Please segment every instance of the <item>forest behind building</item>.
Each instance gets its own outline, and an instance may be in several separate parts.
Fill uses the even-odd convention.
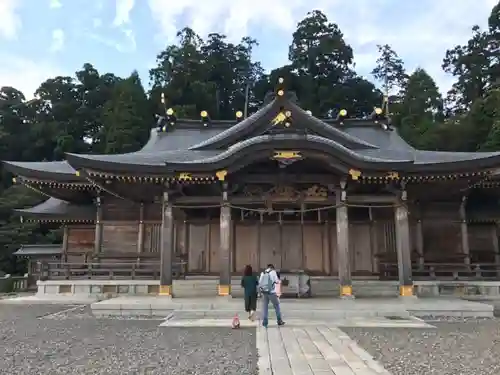
[[[336,117],[339,109],[347,109],[349,116],[364,116],[383,105],[385,91],[390,93],[388,102],[393,124],[408,143],[420,149],[452,151],[500,151],[500,6],[500,2],[492,9],[487,28],[472,27],[470,39],[444,52],[442,69],[455,79],[449,92],[441,94],[435,81],[424,69],[406,70],[404,62],[390,46],[382,43],[370,77],[361,77],[355,70],[356,53],[346,41],[340,28],[319,11],[313,11],[299,23],[291,38],[287,65],[265,72],[260,62],[253,59],[252,52],[258,41],[247,36],[237,44],[230,43],[223,35],[215,33],[203,39],[188,27],[178,32],[178,41],[158,53],[155,67],[150,70],[149,82],[142,82],[136,71],[125,77],[120,77],[110,72],[103,72],[87,61],[73,77],[63,76],[52,77],[41,83],[35,94],[35,99],[27,100],[34,93],[24,93],[13,87],[1,87],[0,92],[0,160],[45,161],[63,160],[66,152],[85,153],[120,153],[138,150],[147,140],[156,115],[165,112],[160,99],[163,92],[168,106],[175,109],[177,117],[199,118],[200,110],[206,110],[212,119],[234,119],[236,110],[243,110],[248,93],[248,113],[252,113],[261,105],[267,92],[273,90],[279,77],[284,77],[288,89],[296,92],[300,106],[321,118]],[[0,245],[4,247],[0,255],[0,270],[11,273],[24,272],[22,265],[10,255],[22,244],[55,243],[60,242],[60,230],[37,222],[20,224],[19,219],[12,215],[12,209],[36,204],[47,198],[18,185],[12,185],[12,176],[2,170],[0,189]]]

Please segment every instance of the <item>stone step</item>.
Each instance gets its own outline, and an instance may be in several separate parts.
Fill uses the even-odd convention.
[[[389,317],[407,318],[411,316],[407,311],[398,309],[398,310],[377,311],[369,310],[364,311],[360,310],[290,310],[283,306],[282,311],[283,317],[287,319],[301,319],[324,320],[334,320],[350,318],[379,317],[391,316]],[[235,311],[226,310],[184,310],[174,312],[174,319],[199,319],[203,318],[216,319],[232,319],[237,312],[242,319],[246,315],[236,308]],[[269,315],[274,318],[275,314],[274,310],[270,307],[269,311]],[[261,312],[259,308],[258,313],[260,317]]]
[[[174,296],[183,298],[186,297],[199,297],[216,296],[218,292],[218,279],[198,280],[191,280],[175,280],[173,284],[173,290]]]

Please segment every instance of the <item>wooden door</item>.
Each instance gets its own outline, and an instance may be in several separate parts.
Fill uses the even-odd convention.
[[[209,262],[209,272],[214,273],[219,272],[220,268],[220,223],[210,223],[210,239]]]
[[[351,268],[352,272],[371,273],[373,270],[370,235],[370,227],[368,223],[357,223],[350,225],[350,248]]]
[[[303,252],[302,229],[302,224],[283,224],[281,227],[281,246],[282,262],[281,269],[286,270],[298,270],[303,268],[303,260],[302,256]]]
[[[193,272],[206,272],[208,267],[207,266],[208,232],[209,224],[203,224],[189,223],[189,237],[188,244],[189,242],[188,253],[188,271]]]
[[[323,249],[323,234],[324,224],[305,224],[303,228],[303,247],[305,264],[304,268],[309,271],[316,272],[327,272],[326,263],[327,259],[323,259],[325,255]]]
[[[282,264],[281,247],[281,240],[280,225],[272,223],[264,223],[260,225],[260,241],[259,245],[260,249],[260,268],[265,269],[268,264],[273,264],[276,268],[280,269]]]
[[[338,253],[337,247],[338,249],[337,236],[337,230],[336,223],[331,223],[333,224],[328,224],[328,229],[330,257],[331,257],[330,261],[331,267],[331,274],[333,275],[337,275],[338,273],[338,257],[337,253]]]
[[[235,226],[235,239],[234,243],[235,251],[235,272],[242,272],[244,268],[247,264],[251,265],[255,272],[259,270],[259,262],[258,255],[259,243],[258,222],[254,223],[237,223]]]

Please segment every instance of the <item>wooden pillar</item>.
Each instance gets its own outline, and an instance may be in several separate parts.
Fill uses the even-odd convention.
[[[69,237],[69,228],[67,224],[64,224],[63,229],[63,240],[62,244],[63,262],[67,263],[68,259]]]
[[[162,216],[161,232],[160,255],[160,287],[159,294],[165,296],[172,296],[173,291],[172,288],[172,265],[174,249],[174,223],[172,202],[169,200],[169,196],[167,192],[163,193]]]
[[[341,185],[341,191],[336,194],[337,205],[336,212],[337,247],[337,251],[338,271],[340,287],[340,294],[341,298],[353,298],[350,262],[349,249],[349,232],[348,209],[347,205],[344,204],[346,200],[346,190],[345,192],[346,182],[342,180]]]
[[[145,208],[144,207],[144,203],[140,203],[139,214],[139,223],[138,234],[137,249],[137,253],[139,254],[143,253],[144,249],[145,237],[145,229],[144,216],[144,212]]]
[[[98,255],[102,250],[103,234],[103,226],[102,219],[103,215],[102,208],[102,204],[101,197],[98,196],[96,199],[96,225],[95,229],[94,250],[94,255]]]
[[[404,189],[401,194],[401,199],[399,203],[395,208],[395,221],[396,243],[398,262],[398,271],[400,295],[402,297],[410,297],[414,295],[413,290],[412,268],[411,257],[409,222],[408,208],[406,204],[406,192]]]
[[[425,262],[424,249],[423,227],[422,218],[422,208],[420,205],[418,208],[418,218],[416,224],[415,231],[416,229],[416,248],[419,255],[419,263],[420,267],[423,267]]]
[[[372,272],[379,273],[379,268],[378,255],[379,251],[378,244],[378,234],[376,221],[374,219],[373,208],[369,206],[369,215],[370,225],[369,229],[370,235],[370,246],[372,262]]]
[[[223,181],[223,200],[220,213],[220,252],[219,256],[220,262],[220,277],[218,291],[219,296],[230,296],[231,292],[231,209],[228,200],[227,183]]]
[[[497,273],[497,277],[500,277],[500,268],[499,270],[498,266],[500,263],[500,248],[498,236],[498,223],[494,223],[492,226],[491,231],[491,236],[494,254],[494,260],[496,265]]]
[[[470,253],[468,233],[468,228],[466,214],[466,209],[467,197],[463,195],[459,210],[460,222],[460,229],[461,237],[462,251],[465,256],[464,260],[465,264],[470,264]]]

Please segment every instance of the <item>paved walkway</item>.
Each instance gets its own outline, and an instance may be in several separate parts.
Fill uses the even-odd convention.
[[[259,354],[259,375],[391,375],[384,367],[339,329],[323,326],[307,326],[302,328],[294,327],[270,327],[266,329],[260,327],[257,331],[257,347]]]

